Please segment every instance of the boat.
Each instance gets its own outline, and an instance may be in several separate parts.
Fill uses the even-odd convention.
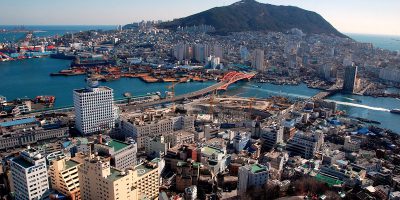
[[[55,102],[55,96],[37,96],[34,100],[35,103],[52,104]]]
[[[396,114],[400,114],[400,109],[394,109],[390,110],[390,113]]]

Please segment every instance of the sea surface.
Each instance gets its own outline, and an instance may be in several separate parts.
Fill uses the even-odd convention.
[[[117,25],[53,25],[49,26],[35,25],[31,25],[29,26],[25,26],[23,27],[27,30],[31,30],[35,31],[33,35],[36,37],[45,37],[54,36],[58,35],[61,36],[67,33],[74,33],[82,31],[93,30],[109,30],[116,29]],[[26,33],[20,32],[8,32],[6,33],[0,33],[0,43],[3,42],[14,42],[20,39],[24,38]],[[20,27],[19,26],[11,25],[0,25],[0,29],[12,30],[16,27]]]
[[[400,36],[380,35],[367,34],[363,34],[347,33],[346,35],[359,42],[371,43],[376,47],[393,51],[400,51]]]

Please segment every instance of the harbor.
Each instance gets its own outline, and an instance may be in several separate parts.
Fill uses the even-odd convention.
[[[16,62],[4,62],[0,63],[0,76],[2,83],[0,86],[1,95],[7,97],[9,100],[26,97],[34,97],[42,95],[51,95],[56,97],[54,108],[72,106],[72,89],[85,87],[85,76],[50,76],[51,73],[65,69],[65,66],[70,66],[70,60],[64,60],[47,58],[23,60]],[[386,98],[343,94],[337,93],[327,99],[337,103],[339,109],[345,111],[349,116],[359,117],[380,122],[382,127],[391,129],[395,131],[400,132],[400,115],[390,113],[390,110],[400,108],[400,100],[395,98]],[[319,89],[308,88],[306,84],[290,85],[280,85],[268,83],[248,82],[240,82],[230,86],[228,91],[223,94],[235,96],[263,98],[274,96],[283,96],[295,99],[307,99],[319,93]],[[149,93],[158,92],[163,96],[168,90],[169,82],[165,82],[147,83],[137,78],[131,78],[122,77],[117,81],[101,82],[101,85],[107,86],[114,89],[114,95],[116,99],[124,98],[123,94],[128,92],[133,96],[145,95]],[[207,87],[213,85],[215,81],[195,81],[178,84],[175,89],[177,95],[184,94],[199,90]]]

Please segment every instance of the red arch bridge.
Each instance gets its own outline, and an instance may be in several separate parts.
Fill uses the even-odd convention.
[[[204,95],[217,90],[227,90],[228,86],[238,81],[243,80],[249,80],[254,77],[257,73],[249,73],[233,71],[230,71],[221,78],[219,82],[206,88],[200,90],[185,94],[165,99],[133,105],[128,105],[124,106],[124,109],[127,110],[140,108],[147,107],[155,105],[163,104],[172,102],[196,97]]]

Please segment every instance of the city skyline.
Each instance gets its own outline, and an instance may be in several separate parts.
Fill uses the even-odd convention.
[[[3,5],[3,10],[0,14],[0,25],[111,25],[124,24],[146,20],[171,20],[175,18],[185,17],[215,7],[229,5],[238,0],[220,0],[188,1],[172,0],[167,3],[161,0],[156,0],[149,2],[145,2],[122,0],[118,1],[118,4],[113,4],[111,9],[109,3],[103,0],[82,2],[75,0],[67,1],[57,1],[41,0],[40,3],[29,1],[16,0]],[[400,7],[400,2],[394,0],[376,1],[370,1],[354,0],[350,2],[342,0],[334,1],[325,1],[309,0],[305,1],[291,0],[258,0],[259,2],[277,5],[287,5],[296,6],[308,10],[316,12],[323,17],[342,33],[350,33],[378,34],[387,35],[400,35],[400,22],[395,19],[400,19],[400,15],[395,9]]]

